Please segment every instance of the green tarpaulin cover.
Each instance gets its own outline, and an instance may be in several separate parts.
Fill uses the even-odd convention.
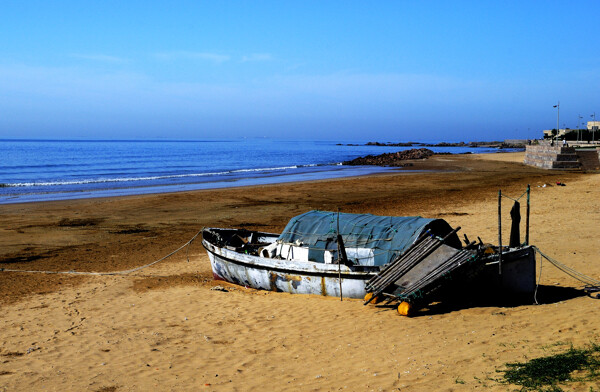
[[[379,266],[384,265],[405,252],[419,237],[423,233],[428,230],[433,235],[443,237],[452,231],[450,225],[442,219],[430,219],[419,217],[408,217],[378,216],[370,214],[361,214],[339,213],[339,230],[346,248],[364,248],[373,249],[374,265]],[[291,219],[279,237],[278,242],[304,246],[309,248],[309,260],[320,262],[324,262],[324,250],[337,250],[337,241],[338,213],[313,210],[295,217]],[[461,245],[457,235],[453,234],[447,241],[448,245],[460,248]]]

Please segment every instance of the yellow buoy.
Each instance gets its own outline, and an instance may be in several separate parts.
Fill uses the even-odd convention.
[[[484,250],[484,254],[495,254],[496,252],[492,247],[488,247]]]
[[[376,296],[370,303],[372,303],[376,304],[380,302],[381,302],[382,298],[380,296]],[[373,293],[370,292],[365,295],[364,300],[366,302],[370,300],[373,296]]]
[[[410,316],[412,312],[412,307],[410,303],[402,301],[398,306],[397,311],[400,315],[405,316]]]

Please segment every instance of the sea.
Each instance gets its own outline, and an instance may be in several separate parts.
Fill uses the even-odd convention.
[[[258,138],[234,140],[8,140],[0,139],[0,204],[171,192],[325,179],[371,174],[398,169],[372,166],[347,166],[340,163],[362,156],[394,152],[411,148],[366,145],[366,142],[283,140]],[[489,153],[498,151],[494,148],[442,147],[427,147],[435,152],[466,153]]]

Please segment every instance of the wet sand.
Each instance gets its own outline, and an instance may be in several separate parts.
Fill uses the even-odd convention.
[[[128,276],[81,276],[1,272],[0,277],[0,337],[0,390],[42,390],[141,391],[153,388],[160,390],[440,390],[444,391],[516,389],[495,382],[504,363],[536,357],[568,346],[597,341],[598,302],[575,290],[582,286],[547,263],[543,264],[538,306],[527,300],[516,304],[470,300],[434,306],[412,318],[399,317],[393,309],[362,306],[362,301],[258,291],[212,281],[209,261],[198,239],[190,246],[188,263],[185,250],[162,262]],[[544,171],[522,165],[523,153],[477,155],[441,156],[415,163],[413,168],[434,171],[410,174],[402,173],[302,183],[127,197],[0,205],[0,268],[54,271],[119,271],[143,265],[163,257],[189,240],[204,226],[244,227],[279,233],[291,217],[311,209],[390,215],[417,215],[443,218],[473,239],[479,236],[484,242],[497,243],[497,190],[517,198],[530,183],[532,187],[531,242],[562,262],[595,278],[600,278],[599,252],[600,178],[597,174]],[[509,236],[509,201],[503,204],[505,239]],[[587,390],[596,384],[580,385],[577,390]],[[229,291],[210,290],[219,284]]]

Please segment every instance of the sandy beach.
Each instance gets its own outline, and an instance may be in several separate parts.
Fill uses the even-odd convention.
[[[599,302],[577,290],[583,286],[544,261],[537,301],[483,303],[474,298],[425,310],[410,318],[400,317],[394,309],[363,305],[363,301],[260,291],[213,281],[208,258],[198,238],[190,247],[153,266],[127,276],[91,276],[0,272],[0,391],[140,391],[153,390],[196,391],[261,391],[266,390],[347,391],[502,391],[519,389],[498,382],[503,365],[598,341]],[[531,242],[566,265],[600,280],[599,222],[600,218],[600,175],[574,172],[547,171],[522,165],[524,153],[471,155],[442,155],[414,163],[414,169],[423,171],[311,182],[139,196],[0,205],[0,269],[109,272],[126,270],[158,260],[186,243],[204,226],[250,228],[279,233],[291,217],[312,209],[399,216],[412,215],[444,219],[474,240],[478,235],[484,242],[497,243],[497,190],[516,198],[531,184]],[[509,237],[509,212],[512,205],[506,198],[503,207],[505,238]],[[597,383],[579,383],[569,390],[586,391],[600,388]],[[220,284],[226,291],[212,289]]]

